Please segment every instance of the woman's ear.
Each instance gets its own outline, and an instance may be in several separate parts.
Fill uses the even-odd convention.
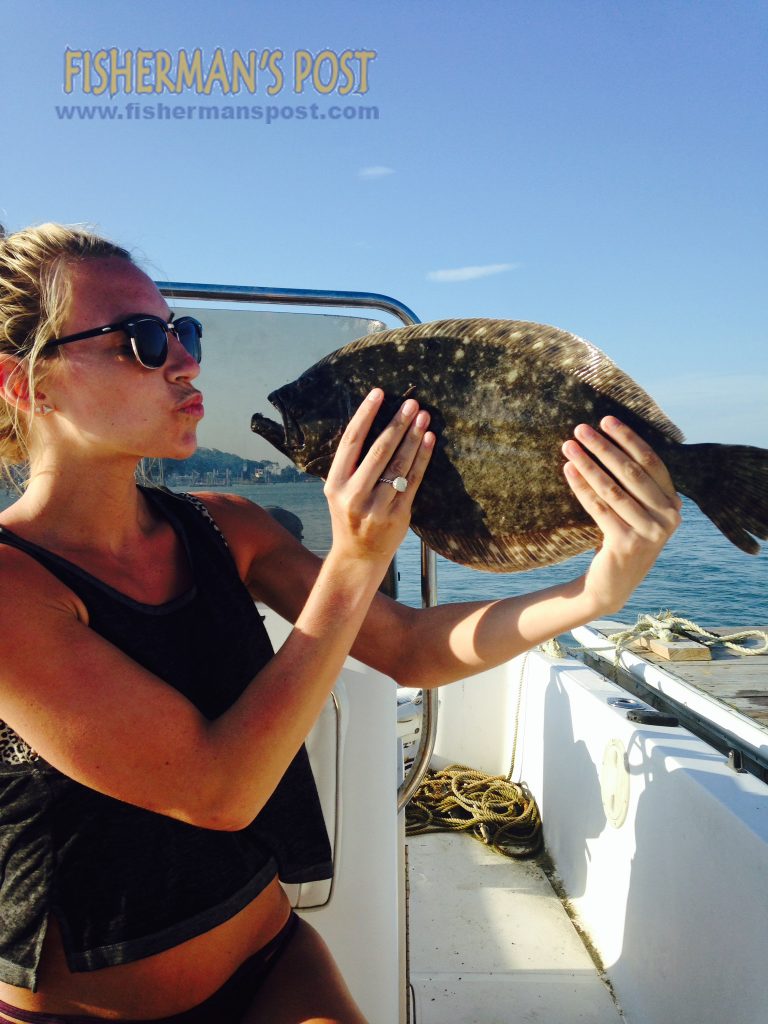
[[[28,380],[24,368],[19,360],[9,355],[0,355],[0,392],[7,403],[17,409],[28,412],[30,408]]]

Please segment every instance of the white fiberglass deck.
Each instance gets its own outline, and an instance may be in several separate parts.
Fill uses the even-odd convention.
[[[494,852],[467,836],[454,834],[431,834],[407,839],[409,892],[410,977],[413,998],[411,1024],[528,1024],[535,1021],[550,1024],[615,1024],[622,1019],[582,942],[543,871],[534,860],[514,861]]]
[[[751,775],[732,770],[725,755],[681,727],[634,722],[615,700],[628,692],[575,658],[553,658],[536,651],[480,678],[455,683],[441,691],[436,757],[504,776],[511,762],[517,721],[521,725],[512,779],[525,781],[538,802],[543,822],[546,848],[579,921],[599,953],[626,1020],[634,1024],[766,1024],[768,977],[765,971],[766,925],[768,918],[768,785]],[[564,973],[555,955],[547,966],[517,951],[515,934],[502,932],[499,922],[510,916],[526,939],[523,949],[557,951],[557,941],[537,938],[536,928],[548,918],[528,896],[524,879],[491,874],[488,893],[483,884],[484,862],[462,872],[432,854],[414,863],[411,926],[414,984],[434,977],[430,995],[419,989],[416,1024],[487,1024],[538,1020],[550,1024],[621,1019],[617,1009],[605,1019],[600,1001],[582,1003],[578,966],[559,1008],[547,1005]],[[472,995],[450,959],[430,960],[437,944],[451,941],[447,915],[453,912],[463,932],[465,896],[471,909],[472,933],[464,948],[479,944],[470,967],[483,991],[474,1009],[458,1001]],[[430,949],[418,932],[430,922],[418,919],[419,885],[440,909]],[[492,855],[470,839],[467,857]],[[486,936],[493,949],[487,961],[480,955]],[[534,909],[520,926],[526,903]],[[450,979],[434,979],[440,968]]]

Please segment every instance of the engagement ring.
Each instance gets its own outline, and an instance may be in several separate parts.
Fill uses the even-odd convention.
[[[397,491],[402,493],[406,491],[408,486],[408,481],[404,476],[399,476],[393,479],[389,478],[380,478],[379,482],[389,484]]]

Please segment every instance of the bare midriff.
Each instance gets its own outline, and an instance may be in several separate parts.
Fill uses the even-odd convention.
[[[42,955],[37,993],[0,982],[0,1000],[20,1009],[63,1014],[91,1014],[106,1019],[150,1020],[182,1012],[202,1002],[219,989],[246,959],[267,944],[287,921],[291,907],[276,878],[250,904],[228,921],[174,948],[131,963],[89,972],[71,972],[67,964],[60,931],[54,918],[50,918]]]

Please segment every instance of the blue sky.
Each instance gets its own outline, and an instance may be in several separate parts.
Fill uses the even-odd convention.
[[[136,2],[3,0],[0,108],[5,143],[0,168],[0,218],[10,229],[45,220],[86,221],[147,257],[157,278],[224,283],[372,290],[396,295],[426,320],[452,316],[508,317],[553,323],[591,339],[643,385],[692,440],[737,441],[768,446],[766,343],[766,168],[768,164],[768,7],[759,2],[576,2],[415,0],[366,6],[358,2]],[[64,94],[64,52],[110,49],[214,53],[283,51],[284,88],[268,97],[269,74],[260,77],[255,95],[130,95],[85,95],[80,75],[71,94]],[[126,103],[261,106],[376,106],[377,119],[225,120],[128,118]],[[293,62],[297,51],[371,51],[366,93],[294,93]],[[61,119],[55,109],[68,104],[115,106],[122,119]]]

